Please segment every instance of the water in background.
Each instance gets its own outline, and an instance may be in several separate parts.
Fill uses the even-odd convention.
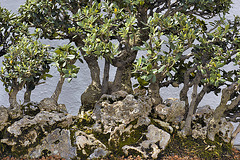
[[[68,110],[68,112],[76,116],[81,105],[80,96],[85,90],[90,83],[91,83],[90,72],[85,62],[84,64],[77,62],[80,67],[80,70],[78,74],[76,79],[74,79],[69,83],[66,81],[63,86],[62,92],[59,98],[59,103],[65,104]],[[51,96],[57,84],[59,77],[58,73],[55,67],[51,67],[50,74],[54,75],[54,77],[47,79],[45,84],[42,84],[36,87],[36,89],[32,93],[32,101],[38,102],[44,98]],[[0,5],[10,10],[16,14],[19,6],[23,4],[27,0],[0,0]],[[181,87],[177,88],[170,87],[161,89],[161,95],[164,99],[172,97],[175,98],[179,98],[179,94]],[[220,96],[216,96],[212,93],[203,99],[199,106],[208,105],[214,108],[219,104],[220,100]],[[0,105],[9,106],[8,100],[8,96],[4,89],[0,81]],[[232,19],[234,15],[240,15],[239,11],[240,5],[239,0],[233,0],[234,4],[231,10],[229,15],[227,15],[227,18]],[[42,39],[42,43],[54,46],[62,45],[68,43],[68,41],[50,40]],[[112,81],[115,75],[116,68],[111,67],[110,74],[110,80]],[[99,64],[101,68],[101,76],[102,74],[104,64],[103,60],[99,60]],[[18,99],[23,101],[23,96],[24,90],[18,94]],[[240,145],[240,134],[236,142]],[[0,61],[4,58],[1,56]],[[2,65],[0,62],[0,68]],[[236,122],[235,126],[238,124]]]

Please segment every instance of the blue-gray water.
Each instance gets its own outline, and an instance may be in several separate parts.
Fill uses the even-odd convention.
[[[72,79],[71,83],[65,82],[62,91],[62,93],[59,98],[59,103],[65,104],[68,110],[68,112],[76,116],[81,105],[80,96],[84,91],[91,81],[90,76],[90,72],[86,64],[79,63],[80,69],[77,79]],[[57,70],[53,66],[50,72],[55,76],[52,78],[47,79],[46,83],[38,86],[36,88],[33,92],[31,97],[33,101],[39,101],[47,97],[51,96],[55,88],[59,78]],[[16,13],[19,6],[23,4],[27,0],[0,0],[0,5]],[[179,98],[180,88],[169,87],[161,89],[161,94],[164,99],[172,97]],[[202,106],[207,104],[214,108],[218,105],[220,101],[220,97],[218,97],[213,94],[209,94],[208,96],[204,98],[200,105]],[[240,15],[239,11],[240,5],[240,0],[233,0],[234,4],[231,10],[229,15],[227,15],[227,18],[232,19],[234,15]],[[4,89],[0,81],[0,105],[9,106],[8,100],[8,96]],[[56,46],[68,43],[68,41],[58,41],[42,40],[42,43],[51,45],[52,46]],[[113,80],[115,73],[115,68],[111,68],[110,80]],[[19,101],[23,99],[23,90],[18,96]],[[103,70],[103,62],[101,59],[99,62],[102,72]],[[235,142],[240,145],[240,134]],[[0,61],[3,61],[1,56]],[[2,65],[0,62],[0,68]],[[235,126],[239,123],[236,123]]]

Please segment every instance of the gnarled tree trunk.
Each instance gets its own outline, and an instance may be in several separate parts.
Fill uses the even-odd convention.
[[[240,89],[240,85],[236,82],[234,83],[233,83],[228,87],[223,89],[222,92],[221,101],[217,108],[215,110],[213,114],[213,118],[210,120],[208,128],[208,132],[207,135],[210,140],[214,141],[215,137],[215,136],[219,131],[219,122],[220,122],[222,117],[223,117],[225,111],[228,110],[233,109],[239,103],[240,99],[240,95],[239,95],[233,100],[232,100],[230,104],[227,104],[230,99],[231,96],[235,91]]]
[[[111,87],[111,92],[115,92],[121,90],[123,90],[129,93],[132,93],[131,73],[132,64],[136,57],[137,53],[137,51],[130,51],[122,50],[120,55],[119,56],[114,58],[113,61],[113,66],[117,67],[117,69],[114,81]]]
[[[19,91],[18,89],[12,89],[12,90],[9,94],[9,98],[10,108],[13,109],[19,109],[20,107],[19,103],[17,101],[17,95]]]

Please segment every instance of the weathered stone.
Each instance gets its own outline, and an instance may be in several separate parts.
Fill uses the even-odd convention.
[[[206,139],[207,135],[208,133],[208,137],[209,138],[214,141],[215,135],[211,137],[210,133],[209,135],[208,132],[208,129],[210,124],[213,119],[213,114],[214,110],[209,107],[211,106],[205,105],[207,106],[200,107],[194,115],[192,119],[193,128],[192,131],[192,137],[195,138],[199,138]],[[229,122],[227,122],[225,118],[222,118],[220,122],[217,124],[216,124],[215,128],[212,129],[216,129],[219,136],[226,142],[230,142],[232,133],[234,128],[232,124]]]
[[[102,148],[98,148],[96,149],[95,149],[93,153],[89,156],[89,159],[96,159],[106,156],[109,152]]]
[[[9,125],[8,119],[9,117],[8,113],[8,109],[3,106],[0,106],[0,131],[1,131],[8,125]]]
[[[158,116],[163,120],[165,120],[167,116],[167,115],[169,112],[170,107],[167,107],[167,106],[163,104],[160,104],[154,107],[154,111],[157,115]]]
[[[23,113],[21,109],[17,108],[12,108],[14,109],[9,108],[8,110],[8,114],[10,118],[14,120],[14,119],[18,119],[22,117],[23,115]]]
[[[100,121],[103,125],[104,130],[103,133],[105,134],[110,133],[115,128],[117,124],[124,124],[126,125],[133,121],[138,119],[139,120],[137,126],[145,124],[149,124],[150,122],[149,118],[147,118],[150,112],[151,112],[151,108],[152,104],[150,99],[146,96],[140,97],[136,100],[133,95],[126,95],[127,93],[123,91],[119,91],[107,96],[105,94],[101,99],[101,100],[95,107],[92,118],[93,117],[97,122]],[[115,102],[112,100],[116,100]],[[126,96],[125,98],[123,97]]]
[[[148,140],[145,140],[149,142],[149,144],[157,144],[155,143],[159,142],[159,147],[163,150],[165,149],[169,142],[170,138],[170,134],[158,128],[153,125],[149,125],[148,128],[148,134],[147,132],[146,136]]]
[[[226,122],[228,121],[224,118],[222,118],[219,124],[220,125],[219,132],[219,136],[227,143],[231,141],[232,135],[234,128],[233,124],[230,122]]]
[[[170,98],[164,101],[165,105],[164,104],[160,104],[158,105],[154,108],[155,114],[161,118],[161,119],[174,124],[174,125],[178,125],[184,118],[185,110],[185,102],[181,101],[177,99],[170,99]]]
[[[44,130],[45,125],[46,126],[48,127],[57,123],[59,123],[58,127],[59,126],[64,127],[70,126],[72,123],[72,116],[68,114],[62,113],[52,113],[45,111],[43,111],[39,113],[34,117],[28,116],[24,116],[23,118],[18,121],[14,122],[12,125],[7,128],[7,131],[12,134],[16,137],[20,136],[22,133],[22,131],[35,126],[40,127]],[[60,123],[63,122],[65,123]]]
[[[68,159],[66,160],[70,160],[73,158],[77,156],[76,149],[76,148],[71,146],[70,133],[70,131],[65,129],[61,130],[62,129],[57,128],[49,134],[42,140],[41,141],[42,144],[36,146],[28,155],[31,158],[37,158],[41,156],[44,151],[49,151],[47,152],[51,155],[59,155],[62,157]]]
[[[82,106],[81,110],[88,111],[86,110],[91,110],[95,107],[94,106],[101,96],[101,90],[100,88],[96,86],[91,84],[91,86],[90,84],[81,96],[81,100]]]
[[[128,154],[128,150],[132,149],[140,153],[144,158],[148,158],[150,157],[154,159],[158,158],[158,154],[163,150],[164,150],[170,141],[170,134],[160,129],[153,125],[149,125],[148,128],[148,132],[146,135],[147,140],[142,141],[137,147],[133,146],[126,145],[122,147],[123,150],[125,154]],[[149,149],[153,150],[151,151],[153,152],[149,152]]]
[[[49,112],[54,111],[67,113],[67,110],[65,105],[63,104],[57,104],[57,102],[52,98],[45,98],[41,101],[40,102],[38,106],[41,111],[47,111]]]
[[[170,134],[171,133],[173,132],[173,128],[172,125],[171,127],[169,123],[156,119],[152,119],[162,127],[166,128],[170,130]]]
[[[108,151],[106,151],[107,148],[102,142],[95,138],[93,134],[88,134],[82,131],[79,130],[75,132],[76,143],[78,150],[79,150],[83,153],[82,154],[92,157],[102,156],[108,153]],[[85,147],[87,147],[89,151],[90,148],[92,154],[91,155],[86,152]]]

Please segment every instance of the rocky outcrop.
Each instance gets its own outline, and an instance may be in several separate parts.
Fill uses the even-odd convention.
[[[162,151],[166,149],[171,140],[172,135],[177,136],[177,132],[181,130],[181,125],[184,124],[185,104],[177,99],[168,99],[153,108],[153,104],[150,98],[143,93],[133,95],[123,91],[119,91],[108,95],[104,94],[96,104],[93,111],[86,112],[82,115],[77,116],[73,116],[66,113],[66,109],[64,105],[60,105],[49,99],[42,100],[39,104],[31,102],[21,107],[20,111],[11,110],[2,106],[0,108],[0,147],[0,154],[15,154],[30,158],[38,158],[42,156],[58,155],[68,160],[77,158],[86,159],[96,159],[107,156],[114,153],[127,155],[132,153],[133,151],[146,159],[158,159]],[[207,135],[207,129],[209,122],[212,118],[213,111],[209,106],[205,106],[198,109],[194,115],[192,121],[193,126],[192,135],[195,138],[205,139]],[[230,142],[233,126],[223,118],[220,123],[219,135],[226,142]]]
[[[193,122],[192,137],[196,139],[197,138],[207,139],[207,132],[209,125],[210,121],[213,117],[214,110],[209,107],[211,106],[205,105],[207,106],[200,107],[194,115],[192,121]],[[219,130],[218,136],[219,136],[227,143],[231,141],[231,135],[233,131],[234,128],[233,125],[224,118],[222,118],[219,124],[218,132]]]
[[[36,105],[32,105],[27,104],[26,106],[22,106],[22,117],[14,120],[8,118],[15,112],[10,110],[3,107],[0,108],[2,114],[0,119],[1,123],[1,127],[2,133],[0,142],[4,146],[9,150],[4,149],[5,152],[8,152],[8,154],[12,154],[12,153],[32,158],[37,158],[43,155],[48,154],[55,155],[59,155],[68,159],[76,156],[76,148],[71,146],[70,133],[70,127],[73,123],[73,116],[68,114],[55,111],[50,112],[48,111],[41,111]]]
[[[9,116],[8,113],[8,109],[3,106],[0,106],[0,125],[1,123],[0,127],[0,131],[1,131],[9,124],[8,120]]]
[[[70,132],[70,130],[57,128],[50,133],[44,138],[41,140],[40,144],[35,147],[28,153],[29,157],[34,158],[38,158],[42,155],[46,156],[53,155],[58,155],[65,158],[69,160],[74,158],[77,154],[76,152],[76,148],[71,145]]]
[[[183,122],[185,111],[185,102],[181,101],[177,99],[169,98],[164,101],[164,104],[160,104],[156,106],[155,106],[154,110],[156,115],[162,119],[163,120],[167,122],[169,122],[175,125],[178,125],[182,120]]]

